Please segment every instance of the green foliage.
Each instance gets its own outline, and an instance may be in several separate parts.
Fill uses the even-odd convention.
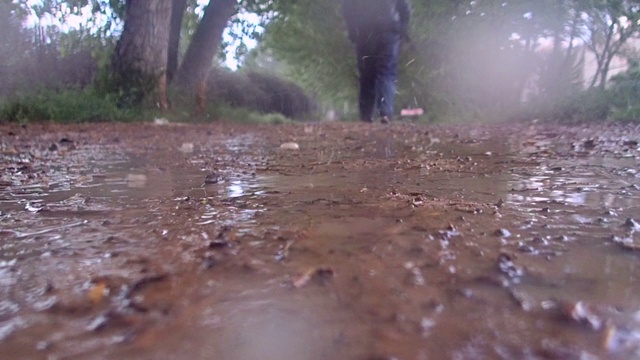
[[[607,121],[605,120],[640,121],[640,64],[635,60],[631,62],[628,70],[611,78],[610,86],[606,88],[594,87],[584,90],[575,89],[571,92],[557,97],[539,97],[524,106],[516,117],[523,119],[539,119],[547,121],[574,122]]]
[[[154,98],[153,94],[157,89],[157,85],[160,77],[144,73],[140,70],[129,67],[113,72],[113,68],[107,65],[103,67],[95,84],[96,90],[103,96],[112,96],[119,108],[128,109],[133,109],[141,106],[153,108],[155,104],[146,104],[145,100]]]
[[[14,3],[16,3],[24,13],[28,13],[34,16],[40,24],[45,23],[51,23],[52,18],[60,24],[65,24],[73,16],[81,16],[85,21],[79,24],[77,30],[87,33],[91,33],[93,37],[104,39],[112,38],[119,30],[125,14],[126,0],[41,0],[37,2],[26,0],[15,0]],[[50,24],[53,29],[60,29],[54,24]]]
[[[253,111],[265,114],[278,113],[288,118],[303,119],[309,116],[314,109],[314,102],[298,85],[280,76],[259,71],[247,70],[232,72],[228,70],[217,68],[211,75],[209,79],[209,92],[208,97],[218,102],[237,108],[241,107]]]
[[[430,119],[500,119],[524,117],[551,119],[585,120],[610,118],[633,119],[640,117],[639,71],[630,71],[612,80],[610,89],[604,90],[612,57],[626,52],[626,41],[640,32],[640,8],[635,0],[484,0],[480,1],[412,0],[411,41],[404,42],[399,71],[397,108],[424,107]],[[137,112],[143,95],[154,89],[156,79],[125,71],[117,79],[110,71],[111,55],[125,15],[126,0],[47,0],[39,2],[16,0],[0,4],[0,96],[14,96],[3,103],[3,115],[11,114],[12,120],[66,117],[47,100],[57,97],[69,105],[64,93],[84,93],[90,108],[100,109],[100,99],[104,99],[104,119],[111,119],[113,112],[107,104]],[[323,108],[340,109],[348,118],[356,110],[357,78],[354,50],[347,38],[338,0],[238,0],[239,14],[255,13],[262,21],[258,25],[242,16],[231,18],[230,35],[237,47],[236,57],[246,61],[247,68],[237,73],[215,73],[211,80],[209,98],[218,102],[205,118],[226,117],[254,118],[260,114],[280,113],[289,118],[305,118],[315,108],[314,102],[292,83],[253,70],[260,68],[286,74],[323,102]],[[195,0],[188,0],[181,37],[181,49],[185,48],[200,20],[202,6]],[[598,69],[595,78],[583,79],[585,50],[595,55]],[[77,14],[87,20],[76,28],[63,30],[62,24]],[[246,39],[261,40],[260,52],[247,49]],[[49,89],[29,97],[17,98],[14,94],[42,88]],[[21,28],[26,15],[37,20],[35,29]],[[586,81],[601,89],[582,92],[579,85]],[[535,93],[523,107],[522,94],[533,87]],[[76,90],[89,87],[94,79],[96,92]],[[238,107],[247,107],[249,112],[235,116]],[[551,42],[553,48],[544,50],[540,44]],[[44,100],[43,105],[32,103],[38,97]],[[87,122],[98,116],[82,115]],[[140,104],[150,109],[156,104]]]
[[[523,107],[516,117],[520,119],[527,120],[537,119],[545,121],[564,122],[568,123],[589,122],[605,121],[611,119],[612,105],[612,96],[610,92],[606,90],[598,88],[593,88],[588,90],[576,92],[572,94],[556,98],[539,98],[523,106]]]
[[[610,57],[622,53],[624,42],[637,30],[640,8],[635,1],[617,0],[540,0],[426,1],[412,0],[413,11],[410,34],[412,41],[404,44],[399,70],[397,107],[423,107],[435,118],[494,120],[518,117],[522,107],[521,99],[526,90],[536,92],[534,101],[553,113],[564,113],[571,118],[602,117],[606,110],[600,100],[607,97],[594,91],[578,94],[584,80],[584,49],[598,56],[598,73],[607,75]],[[266,25],[265,45],[285,66],[285,71],[319,96],[340,108],[347,100],[355,110],[357,82],[353,49],[346,39],[345,28],[340,16],[338,0],[321,1],[303,0],[275,2],[276,17]],[[583,101],[577,98],[595,100],[593,109],[575,103]],[[602,23],[601,19],[607,19],[610,28],[593,31]],[[609,42],[602,38],[607,30],[610,35]],[[630,20],[626,27],[621,24],[625,18]],[[543,48],[551,41],[553,49]],[[578,47],[583,42],[587,47]]]
[[[56,90],[86,88],[92,84],[100,66],[105,63],[111,52],[115,43],[114,37],[105,37],[96,29],[91,29],[90,21],[77,27],[62,31],[55,21],[62,22],[69,16],[81,10],[68,7],[76,3],[47,1],[29,8],[24,1],[17,3],[0,5],[0,78],[0,97],[12,96],[18,93],[35,92],[39,89]],[[37,26],[26,28],[21,23],[30,13]],[[48,15],[59,16],[53,19],[47,17]],[[5,12],[7,6],[14,7]]]
[[[346,99],[353,99],[356,93],[357,75],[353,50],[344,33],[344,24],[339,11],[339,0],[316,1],[312,0],[302,0],[294,2],[281,2],[277,10],[279,15],[272,19],[267,28],[265,35],[265,47],[271,49],[276,57],[284,60],[288,66],[285,71],[295,79],[303,84],[306,89],[319,96],[324,100],[337,103]]]
[[[640,64],[635,60],[630,66],[629,70],[612,78],[612,84],[610,89],[612,104],[614,108],[612,115],[614,119],[625,120],[632,120],[636,121],[640,120]]]
[[[279,113],[264,113],[246,108],[234,107],[224,102],[213,102],[206,107],[204,114],[195,110],[190,96],[172,92],[173,103],[171,112],[163,113],[156,110],[145,110],[141,108],[125,109],[118,107],[115,98],[108,96],[103,96],[93,91],[66,90],[61,92],[48,91],[17,97],[0,102],[0,122],[15,122],[24,123],[42,121],[50,121],[68,123],[80,123],[110,121],[138,121],[161,117],[180,122],[195,122],[226,121],[257,124],[274,124],[291,123],[291,119]]]
[[[102,97],[91,91],[73,90],[60,91],[62,92],[49,91],[13,98],[0,103],[0,121],[20,122],[41,121],[74,122],[87,122],[125,120],[129,120],[139,114],[129,111],[119,109],[111,98]]]
[[[591,80],[590,87],[598,86],[603,89],[607,84],[611,63],[614,57],[623,51],[629,39],[637,36],[640,31],[640,7],[637,1],[623,0],[591,0],[577,3],[577,8],[581,13],[585,30],[582,37],[587,47],[595,56],[597,65],[596,75]]]
[[[463,3],[440,0],[426,2],[412,0],[413,16],[410,42],[405,42],[399,68],[398,107],[421,107],[445,115],[494,118],[510,112],[517,106],[520,92],[526,78],[534,69],[530,51],[525,51],[521,42],[511,39],[516,19],[522,22],[524,12],[506,12],[501,2],[493,1]],[[322,99],[338,106],[349,100],[354,111],[357,89],[357,73],[353,46],[347,39],[338,0],[322,1],[304,0],[280,3],[279,14],[267,26],[264,45],[287,64],[286,71]]]
[[[169,94],[172,101],[170,110],[165,112],[161,112],[157,110],[147,111],[136,116],[140,119],[164,118],[174,122],[204,123],[216,121],[224,121],[253,124],[272,124],[289,123],[293,121],[289,118],[279,113],[265,113],[242,107],[235,106],[223,100],[216,100],[209,102],[203,110],[194,108],[192,94],[185,93],[177,89],[173,88],[169,90]]]

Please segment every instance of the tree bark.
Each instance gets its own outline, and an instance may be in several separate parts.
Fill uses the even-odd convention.
[[[144,100],[151,100],[160,108],[164,110],[168,107],[166,91],[166,76],[169,40],[169,30],[172,6],[172,0],[128,0],[126,4],[126,17],[122,34],[117,44],[111,64],[111,69],[115,88],[120,96],[121,105],[130,106],[138,105]]]
[[[182,28],[182,24],[187,1],[188,0],[172,0],[172,7],[170,23],[169,44],[168,52],[167,73],[167,81],[170,83],[173,79],[178,69],[178,61],[180,37]]]
[[[612,39],[614,32],[614,23],[607,28],[605,39],[602,51],[598,53],[598,48],[597,41],[593,41],[590,47],[594,54],[596,58],[596,64],[597,66],[596,73],[593,78],[589,88],[594,88],[598,82],[598,80],[602,78],[602,73],[604,65],[605,65],[606,57],[609,53]],[[595,33],[592,37],[596,37]]]
[[[237,0],[211,0],[205,9],[203,17],[197,28],[195,33],[176,76],[176,81],[179,86],[186,90],[193,92],[198,92],[201,87],[200,83],[206,81],[215,57],[222,41],[222,34],[229,20],[236,12]]]
[[[576,11],[576,14],[572,20],[571,27],[570,36],[567,49],[565,55],[564,59],[564,64],[563,69],[571,69],[573,63],[573,59],[574,41],[577,36],[578,24],[580,17],[580,13]]]
[[[622,26],[619,25],[620,30],[619,31],[618,39],[610,46],[610,50],[604,61],[604,64],[601,73],[600,88],[603,89],[605,88],[608,80],[611,63],[615,57],[619,54],[622,47],[626,42],[629,35]],[[633,30],[629,31],[632,32]]]

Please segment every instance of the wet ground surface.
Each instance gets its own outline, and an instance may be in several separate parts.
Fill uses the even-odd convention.
[[[206,126],[104,124],[88,126],[0,126],[0,355],[8,359],[628,359],[640,357],[640,128],[629,125],[569,127],[543,125],[443,126],[334,124],[256,127],[219,124]]]

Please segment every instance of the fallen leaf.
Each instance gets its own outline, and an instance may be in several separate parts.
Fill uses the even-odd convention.
[[[292,283],[293,287],[298,288],[305,286],[312,280],[316,279],[323,284],[331,278],[333,277],[334,273],[333,269],[326,267],[320,267],[316,268],[313,268],[306,271],[293,280]]]
[[[95,284],[91,287],[87,293],[87,298],[95,305],[101,303],[108,294],[109,290],[105,282],[100,282]]]

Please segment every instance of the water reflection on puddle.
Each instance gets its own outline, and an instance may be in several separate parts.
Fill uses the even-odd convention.
[[[596,160],[591,159],[577,160],[573,162],[559,161],[552,171],[546,166],[541,166],[533,169],[527,168],[526,175],[514,174],[514,180],[510,182],[512,190],[508,195],[508,201],[526,207],[538,204],[552,204],[576,206],[585,206],[592,209],[623,208],[638,205],[638,194],[633,193],[640,183],[640,179],[633,176],[625,176],[629,172],[619,170],[629,166],[635,166],[635,159],[609,159],[605,158]]]
[[[68,166],[66,171],[48,173],[46,178],[25,184],[27,176],[17,175],[12,178],[16,185],[3,188],[0,194],[0,216],[3,224],[0,228],[0,239],[4,241],[0,247],[0,259],[11,259],[17,256],[23,258],[48,253],[52,247],[61,248],[56,239],[68,234],[74,228],[83,226],[90,228],[102,222],[109,223],[111,215],[123,211],[133,211],[131,215],[157,212],[153,207],[158,205],[163,198],[193,196],[205,199],[209,197],[218,201],[227,199],[233,202],[215,206],[208,205],[196,225],[222,224],[250,226],[258,209],[244,207],[242,197],[261,196],[260,186],[254,176],[236,174],[230,169],[228,180],[212,186],[202,184],[207,173],[205,168],[177,166],[173,167],[156,166],[143,156],[125,155],[117,149],[106,147],[88,147],[77,151],[86,155],[76,156],[78,165],[73,158],[68,159],[73,165]],[[247,142],[234,139],[227,142],[210,146],[223,146],[233,151],[240,151],[246,148]],[[196,152],[187,156],[204,167],[203,155]],[[73,231],[79,239],[87,239],[81,228]],[[162,211],[157,216],[167,216],[166,211]],[[69,243],[70,239],[65,239],[65,244]]]
[[[516,169],[510,182],[511,191],[506,195],[506,203],[513,208],[530,214],[536,225],[527,227],[523,236],[544,239],[559,237],[564,243],[566,255],[557,261],[548,262],[541,273],[548,278],[562,279],[559,287],[555,288],[525,283],[519,287],[524,297],[543,303],[549,299],[557,299],[570,304],[583,301],[592,307],[586,310],[573,309],[570,315],[580,320],[603,317],[611,319],[604,331],[603,347],[612,353],[628,351],[639,353],[640,321],[626,321],[640,310],[640,289],[636,283],[640,279],[639,254],[623,250],[610,240],[614,237],[629,231],[625,225],[625,219],[638,217],[640,205],[639,179],[623,169],[629,166],[637,166],[634,159],[577,159],[571,162],[558,161],[550,171],[548,166],[528,167],[520,171]],[[614,311],[606,310],[608,306],[617,307]]]

